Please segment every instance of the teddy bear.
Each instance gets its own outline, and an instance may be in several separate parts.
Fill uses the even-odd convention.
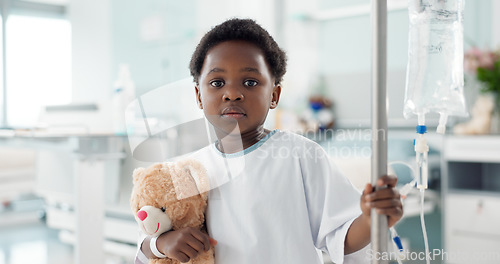
[[[490,131],[490,127],[492,116],[493,111],[495,107],[493,97],[485,95],[480,95],[477,99],[471,111],[472,113],[472,118],[468,121],[464,123],[457,124],[453,129],[454,133],[463,135],[468,134],[488,134]]]
[[[138,168],[133,171],[133,187],[130,202],[131,208],[142,231],[146,234],[152,237],[157,237],[163,233],[172,229],[175,230],[190,227],[196,228],[202,230],[205,222],[205,218],[204,214],[207,206],[207,200],[209,188],[209,180],[205,169],[200,163],[194,160],[180,160],[182,161],[170,162],[156,163],[147,168]],[[202,253],[197,257],[189,261],[190,264],[214,264],[214,250],[212,244],[210,250]],[[176,264],[181,262],[168,258],[162,259],[151,259],[149,264]]]

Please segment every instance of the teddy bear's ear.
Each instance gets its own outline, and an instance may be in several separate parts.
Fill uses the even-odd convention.
[[[145,173],[144,173],[146,169],[141,167],[137,168],[133,171],[133,184],[135,185],[138,181],[142,180],[145,176]]]
[[[205,169],[202,164],[197,161],[191,159],[189,160],[184,160],[176,162],[177,171],[179,171],[183,178],[185,182],[189,181],[195,184],[191,186],[193,190],[188,191],[184,190],[180,191],[189,196],[201,194],[204,199],[206,199],[208,190],[210,189],[209,180]],[[176,193],[179,195],[179,192]]]

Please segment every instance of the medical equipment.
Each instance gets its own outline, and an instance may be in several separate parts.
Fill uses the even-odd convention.
[[[425,138],[424,135],[427,131],[427,127],[424,124],[423,116],[419,116],[419,124],[416,129],[418,135],[414,142],[414,148],[416,153],[417,175],[417,187],[420,191],[421,197],[421,204],[420,217],[425,249],[426,255],[426,260],[427,264],[431,263],[430,262],[429,257],[429,250],[428,241],[425,223],[424,212],[424,199],[425,191],[428,187],[428,157],[429,147]],[[439,127],[440,126],[444,129],[446,121],[445,119],[443,124],[441,119],[438,128],[438,132],[440,132]],[[444,130],[441,132],[444,133]]]
[[[414,141],[414,149],[416,153],[416,160],[418,173],[417,176],[417,188],[424,190],[428,188],[428,158],[429,146],[427,145],[427,141],[424,136],[427,131],[427,126],[418,124],[417,129],[417,137]]]
[[[42,108],[37,124],[35,128],[22,131],[16,131],[16,135],[28,135],[37,136],[38,134],[47,136],[48,135],[93,135],[98,134],[107,135],[112,132],[112,125],[111,125],[113,118],[111,113],[112,111],[109,101],[100,101],[102,102],[88,103],[76,103],[61,105],[49,105]]]
[[[131,78],[129,67],[127,64],[121,64],[119,68],[118,79],[114,82],[114,86],[112,99],[113,113],[113,130],[115,134],[120,135],[124,135],[127,131],[126,120],[132,118],[124,115],[130,115],[130,112],[126,111],[127,107],[135,98],[135,87],[134,83]]]
[[[393,240],[396,245],[399,252],[400,253],[402,254],[403,252],[403,246],[401,240],[394,227],[391,227],[389,230],[391,234],[391,236]],[[403,257],[397,256],[397,260],[398,264],[402,264],[401,258]]]
[[[409,0],[409,17],[410,21],[409,36],[409,46],[404,115],[407,119],[414,115],[418,116],[419,125],[425,125],[425,114],[432,112],[439,113],[440,117],[437,132],[444,134],[447,120],[449,115],[460,116],[467,116],[463,91],[464,82],[463,71],[463,20],[464,0],[449,1],[439,0]]]
[[[425,246],[426,262],[429,264],[429,250],[423,210],[424,206],[424,193],[428,186],[428,157],[429,147],[424,135],[427,131],[425,120],[425,115],[431,112],[439,113],[440,117],[436,133],[444,134],[447,120],[449,115],[462,116],[467,116],[463,91],[464,82],[463,69],[463,22],[464,0],[449,1],[439,0],[409,0],[409,18],[410,22],[409,35],[409,46],[404,115],[406,119],[416,115],[418,119],[418,124],[416,128],[417,137],[414,141],[414,149],[416,153],[417,175],[417,186],[421,194],[421,209],[420,216]]]
[[[388,166],[392,167],[397,164],[402,165],[408,168],[411,173],[411,177],[413,179],[408,183],[404,185],[398,190],[400,194],[402,199],[405,199],[412,189],[416,186],[417,180],[415,176],[415,170],[412,166],[405,162],[399,161],[395,161],[388,163]],[[399,255],[396,255],[396,259],[398,263],[398,264],[402,264],[402,260],[400,260],[404,258],[403,247],[403,245],[401,240],[396,230],[393,225],[393,227],[389,228],[389,231],[392,239],[394,243],[397,248]],[[423,212],[423,210],[420,211]]]
[[[392,227],[388,230],[390,230],[392,238],[398,249],[401,253],[403,250],[403,246],[401,240],[394,227]]]
[[[371,127],[372,131],[372,150],[371,183],[375,187],[377,180],[387,174],[387,112],[387,91],[386,87],[387,59],[387,0],[382,0],[378,1],[372,0],[372,16],[371,20],[372,28],[372,63],[371,67],[372,91],[372,123]],[[371,219],[371,249],[375,252],[387,252],[388,229],[387,216],[376,214],[372,208]],[[374,258],[372,263],[388,263],[387,260]]]

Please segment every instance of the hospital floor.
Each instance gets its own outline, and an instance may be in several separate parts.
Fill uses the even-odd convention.
[[[73,246],[62,242],[59,238],[59,231],[48,227],[44,220],[44,202],[39,198],[29,195],[9,202],[2,201],[0,205],[0,264],[71,264],[75,263],[74,259]],[[123,264],[124,262],[108,257],[105,264]]]
[[[18,221],[0,221],[0,264],[71,264],[75,263],[73,251],[73,246],[69,244],[61,242],[58,237],[59,231],[47,227],[42,218],[37,219],[31,215],[22,219],[24,220]],[[123,260],[115,256],[107,256],[106,264],[124,264]],[[12,218],[12,212],[0,211],[0,219]]]
[[[39,264],[69,264],[73,263],[73,249],[71,245],[65,244],[59,241],[58,236],[58,231],[47,228],[42,221],[29,223],[13,224],[7,226],[3,225],[0,230],[0,264],[24,264],[28,263]]]
[[[0,264],[24,264],[28,263],[39,264],[69,264],[73,263],[73,246],[61,242],[58,238],[58,231],[48,228],[44,221],[43,201],[33,196],[29,196],[7,202],[4,201],[0,206]]]
[[[71,264],[75,263],[73,251],[73,246],[62,242],[58,239],[59,231],[47,227],[43,219],[43,207],[38,207],[32,204],[28,205],[24,204],[16,207],[22,207],[29,208],[29,210],[13,210],[0,206],[0,264]],[[124,264],[123,260],[109,255],[106,260],[106,264]],[[408,264],[419,263],[425,263],[421,261],[408,261],[403,262]],[[404,230],[409,228],[402,228],[400,233],[404,233]],[[331,262],[325,259],[325,263],[331,263]],[[431,263],[440,263],[438,260]],[[411,221],[405,221],[412,225]]]
[[[49,228],[41,221],[29,223],[6,225],[0,226],[0,264],[24,264],[28,263],[33,264],[70,264],[74,263],[73,256],[73,246],[61,242],[58,238],[58,231]],[[412,264],[413,263],[424,263],[421,261],[405,261],[404,263]],[[118,263],[112,259],[108,259],[107,264]],[[3,215],[0,212],[0,217]]]

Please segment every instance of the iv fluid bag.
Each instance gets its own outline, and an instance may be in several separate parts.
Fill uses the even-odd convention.
[[[464,80],[463,65],[463,16],[464,0],[409,0],[409,16],[410,20],[409,37],[409,48],[404,111],[404,117],[407,119],[414,115],[422,116],[430,112],[439,113],[443,116],[453,115],[458,116],[468,116],[463,93]]]

